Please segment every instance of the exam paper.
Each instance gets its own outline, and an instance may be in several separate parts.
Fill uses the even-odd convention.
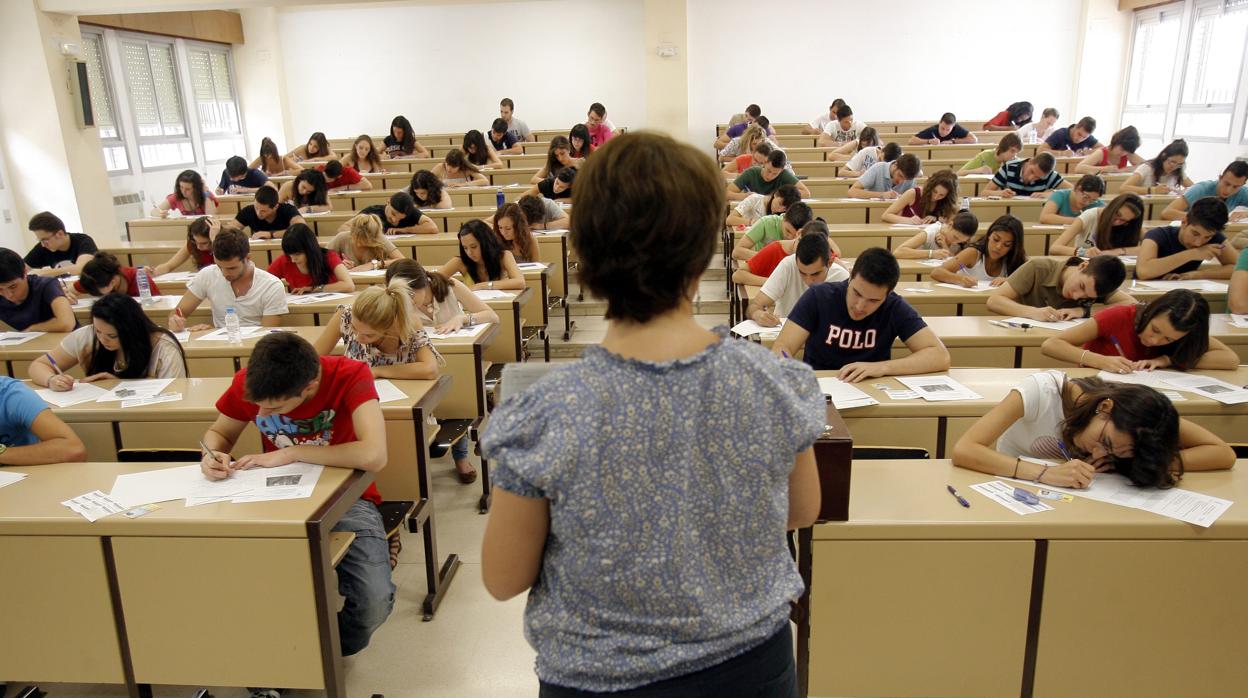
[[[61,503],[93,523],[99,519],[115,513],[119,513],[127,509],[97,489]]]
[[[374,380],[375,388],[378,394],[380,403],[383,403],[408,399],[408,395],[390,381],[386,379]]]
[[[426,334],[431,339],[468,338],[474,337],[486,329],[492,323],[482,323],[467,327],[462,327],[458,330],[448,333],[438,333],[427,329]]]
[[[534,270],[541,270],[546,269],[548,265],[540,262],[526,262],[517,264],[518,268],[523,271]]]
[[[1045,483],[1045,489],[1063,492],[1074,496],[1145,511],[1208,528],[1234,503],[1232,501],[1177,488],[1161,489],[1136,487],[1125,476],[1114,473],[1099,473],[1086,489],[1056,487]]]
[[[45,334],[44,332],[0,332],[0,346],[17,346]]]
[[[385,269],[365,269],[358,271],[352,269],[349,274],[354,277],[367,278],[384,278],[386,271]]]
[[[196,272],[186,271],[176,271],[174,272],[170,272],[155,278],[156,283],[179,282],[189,282],[196,274]]]
[[[117,476],[109,496],[126,509],[147,504],[186,498],[187,494],[205,480],[200,465],[196,464],[134,473]]]
[[[121,401],[126,400],[155,397],[173,382],[172,378],[160,379],[125,380],[98,398],[97,402]]]
[[[0,488],[17,483],[28,476],[26,473],[14,472],[6,470],[0,470]]]
[[[942,265],[946,260],[944,259],[924,259],[922,260],[917,260],[918,264],[925,266],[933,267],[937,267]]]
[[[1025,515],[1054,510],[1052,506],[1042,501],[1033,505],[1018,500],[1013,497],[1014,485],[998,480],[972,485],[971,489],[981,494],[990,500],[1003,506],[1020,515]]]
[[[1165,384],[1177,389],[1195,393],[1214,400],[1220,403],[1230,405],[1248,403],[1248,389],[1215,378],[1193,374],[1177,373],[1165,378]]]
[[[269,333],[273,328],[258,326],[242,326],[240,329],[240,338],[245,339],[252,337]],[[197,337],[194,341],[228,341],[229,338],[227,329],[223,327],[215,330],[207,334]]]
[[[491,289],[480,289],[473,291],[475,295],[482,300],[486,300],[506,298],[512,298],[515,294],[509,292]]]
[[[175,338],[180,342],[186,342],[191,340],[191,334],[190,330],[184,330],[180,332],[173,333]]]
[[[896,379],[907,387],[914,391],[928,401],[954,401],[983,399],[980,395],[948,376],[900,376]]]
[[[1120,374],[1101,370],[1096,376],[1107,382],[1116,382],[1148,386],[1161,391],[1165,386],[1169,378],[1183,376],[1179,373],[1174,371],[1156,370],[1154,371],[1137,371],[1126,374]]]
[[[1024,323],[1029,327],[1043,328],[1058,331],[1066,330],[1077,326],[1086,321],[1082,318],[1069,320],[1057,321],[1039,321],[1028,318],[1020,317],[1013,317],[1000,321],[1008,325],[1021,327]]]
[[[95,401],[109,392],[93,384],[76,381],[71,390],[58,392],[47,388],[37,390],[36,394],[48,404],[60,407],[67,407],[78,404]]]
[[[752,320],[747,319],[732,327],[732,332],[743,337],[749,337],[757,334],[763,336],[777,337],[787,318],[781,318],[781,325],[774,327],[765,327]]]
[[[235,471],[225,480],[211,481],[201,476],[199,483],[185,495],[189,505],[198,504],[200,499],[221,499],[228,496],[231,502],[240,503],[305,498],[310,497],[323,469],[321,465],[298,462],[271,468],[256,468]]]
[[[877,400],[852,384],[844,382],[835,377],[822,377],[817,379],[821,391],[832,400],[834,406],[839,410],[844,410],[880,404]]]
[[[1177,289],[1185,289],[1225,294],[1229,291],[1227,283],[1203,279],[1192,279],[1190,280],[1151,280],[1134,285],[1133,288],[1167,291]]]
[[[1248,314],[1230,314],[1230,322],[1235,328],[1248,329]]]
[[[350,294],[338,292],[322,292],[298,295],[294,294],[287,294],[287,301],[288,305],[299,305],[326,302],[340,299],[349,298]]]
[[[967,287],[959,284],[940,282],[934,284],[935,286],[973,292],[981,292],[990,291],[996,288],[990,281],[979,280],[975,287]]]
[[[122,400],[120,405],[123,409],[150,405],[168,402],[180,401],[184,398],[181,393],[172,393],[168,394],[158,395],[151,397],[144,397]]]

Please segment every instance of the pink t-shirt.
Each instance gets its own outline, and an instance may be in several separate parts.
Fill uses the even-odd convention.
[[[594,148],[599,147],[614,136],[614,132],[612,126],[609,121],[605,120],[596,126],[587,126],[590,135],[591,145]]]
[[[202,206],[196,209],[188,209],[186,206],[187,202],[177,197],[175,193],[167,195],[166,200],[171,210],[177,210],[184,215],[203,215],[206,213]],[[218,203],[216,197],[212,192],[205,190],[204,193],[205,200],[212,200],[214,204]]]

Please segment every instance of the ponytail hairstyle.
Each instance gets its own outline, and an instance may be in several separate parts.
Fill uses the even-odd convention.
[[[397,327],[397,334],[400,345],[406,345],[419,327],[413,317],[413,308],[407,288],[402,280],[394,280],[383,286],[379,285],[369,286],[359,293],[352,305],[352,316],[357,320],[383,333],[388,333],[391,327]]]
[[[1122,193],[1117,196],[1099,213],[1094,238],[1096,246],[1102,250],[1135,246],[1140,243],[1145,207],[1141,197],[1133,193]],[[1135,215],[1134,220],[1119,226],[1113,226],[1113,219],[1123,208],[1130,209]]]
[[[388,285],[397,279],[402,282],[410,291],[416,291],[429,287],[434,300],[440,303],[446,300],[451,292],[452,285],[449,279],[437,271],[428,271],[415,260],[410,258],[403,258],[393,262],[386,267],[385,280]]]
[[[483,220],[476,219],[465,222],[458,231],[459,246],[459,257],[465,268],[472,271],[471,276],[475,278],[478,267],[467,254],[463,245],[463,236],[470,234],[477,240],[481,253],[481,264],[485,267],[487,278],[482,281],[494,281],[502,278],[502,261],[506,248],[497,234]]]
[[[333,270],[329,268],[328,259],[328,251],[319,245],[315,234],[308,225],[300,223],[296,223],[291,225],[281,240],[281,247],[284,254],[288,257],[294,254],[304,254],[308,275],[312,280],[314,286],[324,285],[333,282]]]
[[[408,190],[414,202],[421,208],[430,208],[435,207],[441,202],[443,191],[443,181],[427,169],[422,169],[413,174]],[[417,188],[426,190],[426,197],[419,197],[416,192]]]
[[[197,171],[188,169],[181,172],[176,178],[174,193],[176,200],[188,201],[183,195],[180,184],[189,183],[192,187],[192,195],[189,201],[191,205],[186,208],[191,211],[204,210],[205,204],[205,185],[202,177]]]
[[[1208,351],[1210,307],[1206,299],[1196,292],[1185,289],[1174,289],[1137,310],[1134,330],[1140,335],[1155,317],[1164,314],[1176,331],[1186,333],[1183,337],[1169,344],[1157,347],[1158,353],[1169,357],[1175,367],[1185,370],[1194,368],[1204,354]]]
[[[280,172],[284,170],[284,161],[281,154],[273,140],[267,136],[262,138],[259,151],[261,169],[268,171],[268,165],[275,162],[277,166],[273,171]]]
[[[1108,417],[1118,430],[1133,438],[1132,456],[1128,458],[1110,457],[1117,472],[1127,477],[1139,487],[1171,488],[1183,474],[1183,467],[1179,453],[1179,417],[1170,399],[1150,387],[1132,384],[1108,383],[1096,377],[1069,379],[1083,390],[1083,394],[1072,404],[1064,405],[1065,418],[1061,424],[1061,437],[1077,458],[1090,456],[1075,445],[1075,436],[1089,425],[1094,417],[1101,412],[1103,402],[1108,399],[1114,401]],[[1177,473],[1170,470],[1177,462]]]
[[[106,251],[96,251],[91,260],[84,264],[79,281],[83,288],[90,294],[94,296],[102,295],[102,289],[112,283],[114,278],[122,274],[122,266],[117,258],[112,254]]]
[[[148,366],[154,353],[152,335],[157,334],[167,335],[179,349],[185,370],[186,365],[185,356],[181,346],[171,332],[156,325],[145,313],[137,301],[124,294],[110,293],[97,300],[91,307],[90,316],[112,326],[117,334],[120,345],[119,349],[124,367],[118,370],[118,352],[106,349],[93,334],[91,357],[84,368],[87,374],[110,373],[124,379],[145,377]]]
[[[297,209],[305,206],[324,205],[329,205],[327,182],[325,175],[321,172],[314,169],[304,169],[295,178],[292,188],[292,202]],[[313,186],[313,191],[309,194],[300,194],[299,185],[305,182]]]
[[[469,161],[478,167],[487,165],[489,162],[489,150],[484,137],[481,131],[474,129],[465,133],[462,142],[462,150]]]
[[[531,261],[537,261],[539,257],[537,242],[528,224],[526,216],[516,203],[507,203],[498,209],[494,217],[493,229],[506,250],[511,251],[516,257]],[[511,221],[514,232],[514,240],[507,240],[500,231],[498,221],[504,217]]]
[[[943,169],[930,176],[922,188],[922,193],[916,205],[920,216],[932,215],[941,220],[947,220],[958,211],[958,177],[951,169]],[[933,202],[934,192],[936,186],[943,187],[946,191],[946,196],[938,202]]]

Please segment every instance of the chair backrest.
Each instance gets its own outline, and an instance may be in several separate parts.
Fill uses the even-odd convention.
[[[926,449],[919,447],[897,446],[859,446],[855,445],[852,451],[853,460],[894,460],[917,459],[929,459],[930,455]]]
[[[180,462],[193,463],[198,462],[203,458],[200,449],[178,448],[167,449],[155,448],[132,448],[118,450],[117,455],[118,461],[123,462],[148,463],[155,462]]]

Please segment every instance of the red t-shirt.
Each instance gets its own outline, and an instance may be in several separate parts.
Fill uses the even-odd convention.
[[[127,282],[127,294],[132,297],[138,297],[140,296],[137,278],[137,268],[122,266],[121,273]],[[162,295],[154,279],[149,276],[148,282],[150,291],[152,296],[157,296]],[[86,293],[86,289],[82,286],[81,281],[74,281],[74,290],[80,293]]]
[[[914,199],[912,203],[904,207],[901,213],[902,217],[922,217],[923,215],[919,207],[922,195],[922,187],[915,187],[911,190],[914,192]]]
[[[769,277],[778,265],[787,255],[779,241],[772,241],[766,245],[748,261],[750,272],[758,276]]]
[[[259,406],[244,399],[246,368],[237,372],[230,386],[217,402],[216,407],[221,414],[241,422],[254,422],[260,431],[265,453],[291,445],[337,445],[357,441],[351,414],[366,401],[378,399],[371,371],[367,365],[341,356],[325,356],[320,358],[322,373],[319,391],[288,414],[258,417]],[[383,502],[375,485],[370,485],[361,497],[379,505]]]
[[[752,152],[736,156],[735,161],[738,173],[743,173],[753,165],[752,160],[753,156]]]
[[[1101,160],[1099,164],[1101,166],[1107,166],[1110,164],[1109,159],[1109,148],[1106,146],[1101,146]],[[1129,161],[1129,155],[1123,155],[1119,160],[1117,166],[1116,164],[1117,169],[1124,169],[1127,165]]]
[[[1093,314],[1093,319],[1097,322],[1098,334],[1097,338],[1086,344],[1084,348],[1101,355],[1118,356],[1119,352],[1109,338],[1113,337],[1117,339],[1127,360],[1134,361],[1156,358],[1159,354],[1156,348],[1146,347],[1140,341],[1134,327],[1138,305],[1120,305],[1106,308]]]
[[[327,188],[330,189],[357,184],[363,179],[356,169],[352,167],[344,166],[340,175],[335,179],[327,182]],[[323,173],[325,167],[322,165],[315,168]]]
[[[269,273],[285,281],[290,288],[306,288],[313,287],[320,284],[315,284],[310,276],[299,270],[297,266],[287,255],[283,254],[273,261],[267,269]],[[336,278],[333,274],[333,270],[343,261],[335,251],[326,251],[326,262],[330,272],[330,282],[332,283]]]
[[[195,261],[198,269],[214,264],[215,262],[211,249],[207,250],[200,250],[196,247],[188,245],[188,250]]]
[[[987,122],[986,125],[1005,126],[1011,125],[1008,111],[1003,110]]]

